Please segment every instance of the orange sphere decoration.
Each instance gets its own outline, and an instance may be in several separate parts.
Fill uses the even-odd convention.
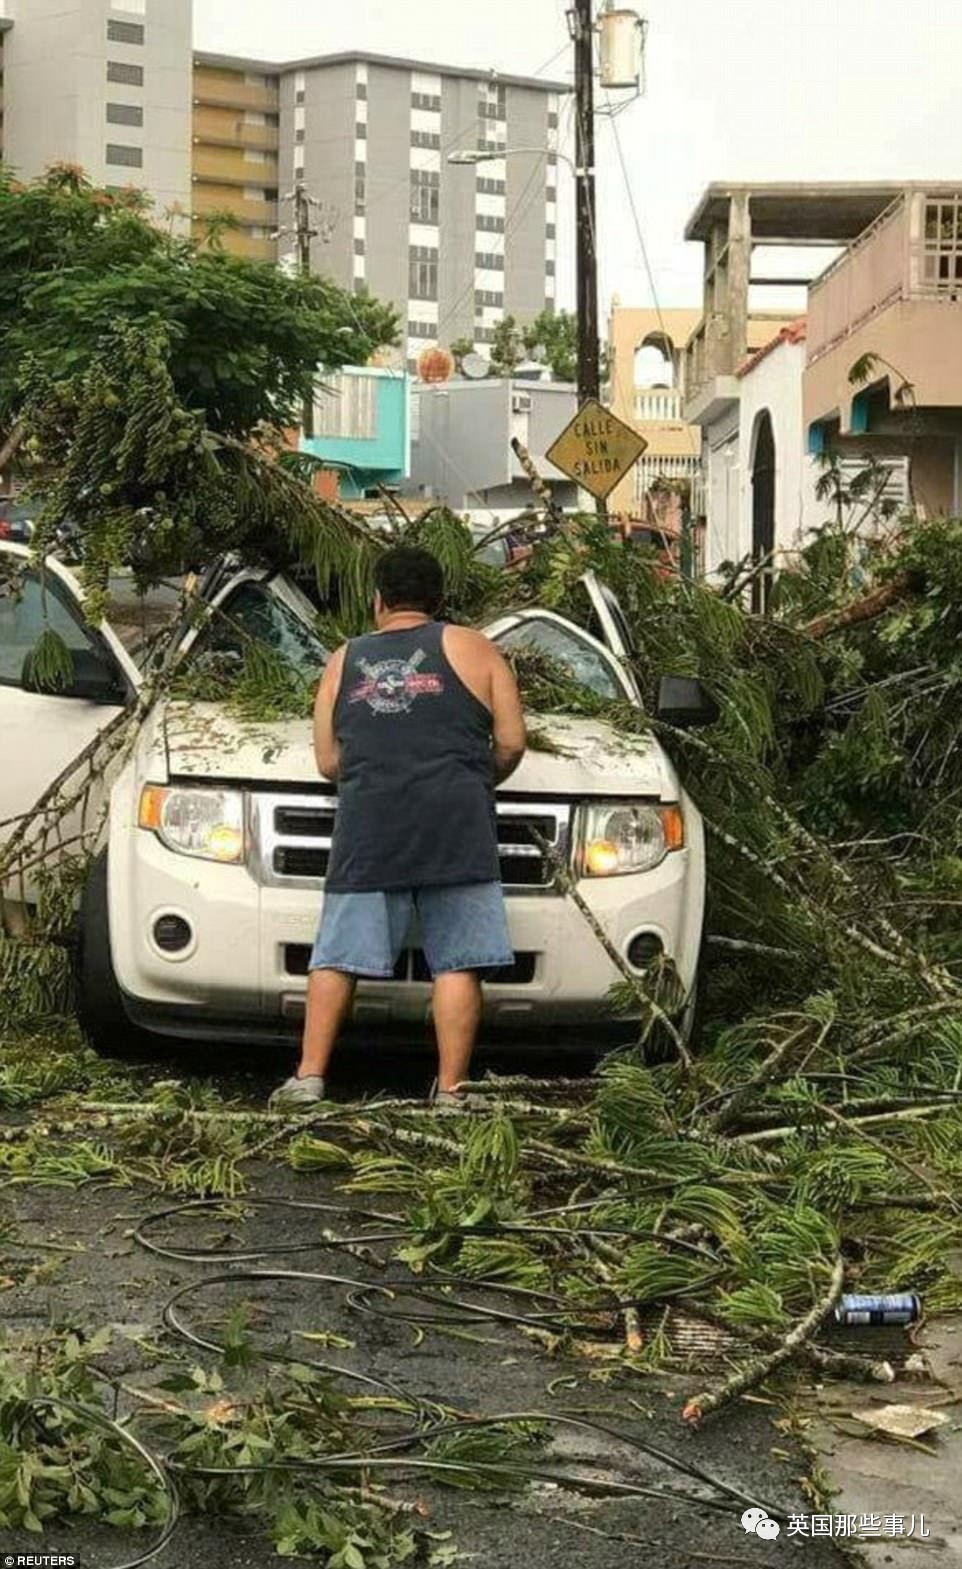
[[[455,366],[454,358],[448,350],[437,346],[430,346],[421,351],[417,361],[418,378],[423,382],[434,383],[444,382],[452,376]]]

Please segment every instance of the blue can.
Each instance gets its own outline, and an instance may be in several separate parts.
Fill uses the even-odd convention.
[[[855,1326],[907,1325],[917,1322],[921,1316],[922,1304],[920,1296],[914,1293],[869,1295],[851,1294],[842,1296],[835,1309],[835,1321],[840,1324]]]

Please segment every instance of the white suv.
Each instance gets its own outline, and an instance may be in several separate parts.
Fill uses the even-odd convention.
[[[309,721],[250,722],[223,705],[165,699],[156,703],[111,790],[107,843],[95,861],[81,909],[81,984],[84,1015],[95,1041],[122,1049],[125,1022],[168,1036],[272,1040],[295,1029],[303,1012],[307,964],[318,918],[337,802],[336,791],[317,775]],[[571,900],[560,894],[540,841],[550,842],[577,879],[581,893],[626,961],[638,974],[662,951],[673,959],[690,1004],[694,994],[706,892],[702,821],[661,746],[651,736],[617,735],[602,721],[557,715],[532,721],[553,749],[532,749],[497,797],[501,865],[515,960],[485,986],[485,1026],[519,1036],[538,1027],[601,1026],[617,971]],[[48,563],[45,614],[40,583],[31,571],[19,599],[0,592],[0,717],[11,763],[0,778],[0,821],[27,810],[46,784],[115,716],[140,685],[141,675],[108,625],[92,630],[83,619],[80,589],[64,566]],[[223,611],[201,631],[185,630],[179,648],[186,665],[259,636],[314,676],[329,654],[316,638],[314,608],[284,576],[245,571],[209,581],[206,596]],[[600,638],[549,610],[529,608],[504,616],[485,630],[504,649],[533,646],[567,666],[578,681],[602,697],[640,702],[629,660],[628,634],[616,600],[589,574],[583,582]],[[357,988],[356,1023],[420,1023],[429,1011],[430,981],[414,929],[391,981],[364,982]],[[24,660],[46,624],[64,635],[74,661],[77,681],[61,695],[44,695],[24,681]],[[673,696],[693,723],[708,717],[696,682],[675,682]]]

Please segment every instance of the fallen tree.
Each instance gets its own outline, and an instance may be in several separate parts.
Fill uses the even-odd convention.
[[[618,593],[637,641],[636,669],[650,700],[664,672],[700,675],[720,703],[720,721],[703,735],[659,729],[707,823],[711,846],[705,1012],[697,1040],[681,1049],[663,1029],[658,974],[616,992],[612,1006],[650,998],[637,1044],[579,1091],[523,1081],[479,1086],[480,1111],[439,1131],[414,1105],[330,1107],[308,1126],[225,1108],[176,1087],[138,1099],[131,1081],[92,1095],[98,1071],[44,1014],[63,1006],[63,964],[78,857],[64,886],[51,885],[34,930],[3,947],[5,997],[22,1015],[0,1071],[0,1099],[20,1113],[0,1144],[0,1168],[12,1180],[145,1182],[168,1194],[243,1198],[251,1159],[286,1158],[299,1172],[334,1172],[348,1205],[369,1194],[390,1195],[399,1223],[387,1246],[437,1292],[456,1284],[466,1311],[490,1322],[490,1293],[509,1294],[508,1320],[535,1337],[638,1376],[673,1360],[676,1314],[685,1313],[742,1341],[749,1365],[695,1403],[703,1415],[800,1357],[824,1370],[853,1371],[819,1341],[825,1316],[842,1287],[920,1290],[930,1311],[962,1306],[962,1287],[948,1260],[962,1238],[957,1192],[962,1142],[962,941],[957,913],[962,904],[962,704],[962,524],[907,522],[876,545],[829,523],[779,582],[773,616],[762,620],[703,585],[684,582],[588,517],[554,529],[518,578],[483,570],[461,523],[439,509],[401,527],[404,536],[431,544],[445,564],[452,613],[470,619],[500,604],[537,601],[585,621],[579,578],[589,565]],[[165,339],[128,324],[113,331],[76,376],[57,381],[40,365],[27,378],[24,413],[38,452],[57,473],[40,544],[71,514],[83,524],[90,585],[101,590],[114,563],[136,564],[144,581],[195,553],[230,548],[307,569],[333,636],[361,626],[378,540],[340,509],[322,506],[288,464],[199,420],[177,393]],[[633,706],[600,702],[555,665],[522,657],[518,667],[532,710],[593,713],[627,736],[656,723]],[[213,694],[249,713],[305,712],[311,694],[261,657]],[[56,820],[84,783],[65,777],[42,807],[39,829],[21,824],[8,855],[56,846]],[[204,1465],[230,1468],[244,1425],[205,1428]],[[341,1407],[318,1427],[323,1445],[362,1439]],[[370,1480],[360,1461],[330,1484],[339,1509]],[[307,1529],[300,1516],[280,1538],[300,1544]],[[504,1480],[503,1450],[483,1475]],[[180,1466],[183,1425],[168,1451]]]

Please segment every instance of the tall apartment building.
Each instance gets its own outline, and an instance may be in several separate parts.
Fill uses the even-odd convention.
[[[505,313],[527,322],[555,300],[559,104],[564,84],[352,52],[282,65],[209,54],[194,55],[194,216],[199,227],[213,211],[231,210],[241,227],[225,241],[256,255],[294,261],[291,191],[298,180],[320,204],[312,248],[313,265],[346,286],[394,303],[402,316],[408,361],[428,344],[467,338],[482,348]],[[469,148],[490,154],[490,161],[474,166],[450,165],[448,154]]]
[[[80,164],[98,185],[144,187],[153,196],[157,213],[186,228],[191,204],[191,0],[5,0],[2,38],[2,158],[28,179],[58,161]]]
[[[397,308],[404,324],[401,357],[412,363],[425,345],[469,338],[482,350],[505,313],[527,322],[555,299],[559,105],[566,84],[361,53],[331,55],[284,63],[192,52],[192,0],[0,0],[0,156],[28,179],[58,160],[79,163],[97,184],[142,187],[153,197],[158,217],[203,237],[216,216],[229,214],[234,223],[220,237],[227,248],[262,260],[295,263],[292,188],[300,180],[317,203],[312,265],[349,289],[366,290]],[[475,166],[450,165],[448,154],[465,149],[488,153],[491,160]]]

